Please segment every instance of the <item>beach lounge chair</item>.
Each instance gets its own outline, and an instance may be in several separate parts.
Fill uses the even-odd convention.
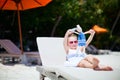
[[[0,46],[5,49],[6,52],[4,52],[0,53],[0,58],[1,56],[2,63],[4,63],[4,58],[7,57],[12,57],[13,59],[16,58],[20,58],[22,54],[21,55],[21,51],[11,40],[5,39],[1,39],[0,42]],[[39,65],[41,61],[40,62],[40,57],[38,52],[24,52],[22,53],[26,55],[26,57],[31,58],[37,58],[38,62]]]
[[[63,38],[51,37],[37,37],[37,42],[38,48],[40,55],[42,63],[42,65],[41,66],[37,66],[36,70],[40,72],[40,80],[45,80],[45,77],[47,77],[52,80],[120,80],[120,75],[119,77],[120,71],[120,63],[116,62],[120,59],[120,56],[106,55],[106,56],[104,55],[99,56],[101,57],[97,56],[97,54],[96,57],[98,57],[98,58],[103,60],[103,62],[101,62],[114,67],[114,70],[112,71],[96,71],[92,69],[86,68],[69,67],[65,67],[64,64],[66,54],[65,54],[63,46]],[[106,60],[108,61],[105,61]]]
[[[86,53],[91,54],[98,54],[96,55],[101,54],[103,53],[100,53],[100,52],[96,47],[92,45],[88,45],[88,47],[86,49]]]
[[[86,49],[86,53],[95,55],[108,54],[110,53],[110,50],[106,50],[98,49],[93,45],[88,45],[88,47]]]

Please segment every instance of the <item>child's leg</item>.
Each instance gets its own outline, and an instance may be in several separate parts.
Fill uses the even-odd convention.
[[[84,59],[80,61],[77,67],[90,68],[94,69],[94,68],[93,64],[92,64],[86,60],[85,61]]]
[[[100,70],[105,71],[112,71],[113,70],[112,67],[103,65],[99,65],[98,67],[94,68],[94,70],[99,70],[102,71]]]
[[[91,55],[89,55],[84,59],[86,60],[92,64],[93,64],[94,68],[97,67],[98,67],[99,61],[97,58]]]

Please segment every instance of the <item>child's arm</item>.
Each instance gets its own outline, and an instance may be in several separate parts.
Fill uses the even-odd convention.
[[[86,43],[86,47],[89,45],[92,40],[94,36],[95,32],[95,31],[91,29],[88,31],[84,32],[84,34],[90,34],[90,35],[87,40]]]
[[[69,28],[65,34],[63,43],[65,51],[66,51],[67,54],[68,52],[68,48],[69,50],[67,43],[68,45],[68,36],[73,33]]]

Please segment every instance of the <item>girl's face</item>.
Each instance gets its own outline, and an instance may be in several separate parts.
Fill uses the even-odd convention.
[[[78,43],[77,36],[72,36],[68,38],[68,45],[70,49],[76,49],[78,45]]]

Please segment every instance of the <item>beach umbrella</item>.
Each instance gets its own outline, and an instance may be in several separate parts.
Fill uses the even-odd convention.
[[[103,28],[97,25],[94,25],[92,29],[95,30],[96,33],[105,33],[109,31],[105,28]]]
[[[50,1],[51,3],[51,0],[0,0],[0,10],[16,10],[17,12],[18,22],[19,32],[20,42],[21,54],[23,54],[23,50],[22,37],[21,23],[20,20],[20,11],[22,11],[34,8],[46,6]]]
[[[105,28],[101,27],[97,25],[94,25],[92,28],[97,34],[98,35],[102,33],[107,33],[109,31]],[[101,42],[99,42],[101,37],[100,36],[97,36],[96,40],[97,38],[96,45],[97,47],[101,45],[99,43]]]

